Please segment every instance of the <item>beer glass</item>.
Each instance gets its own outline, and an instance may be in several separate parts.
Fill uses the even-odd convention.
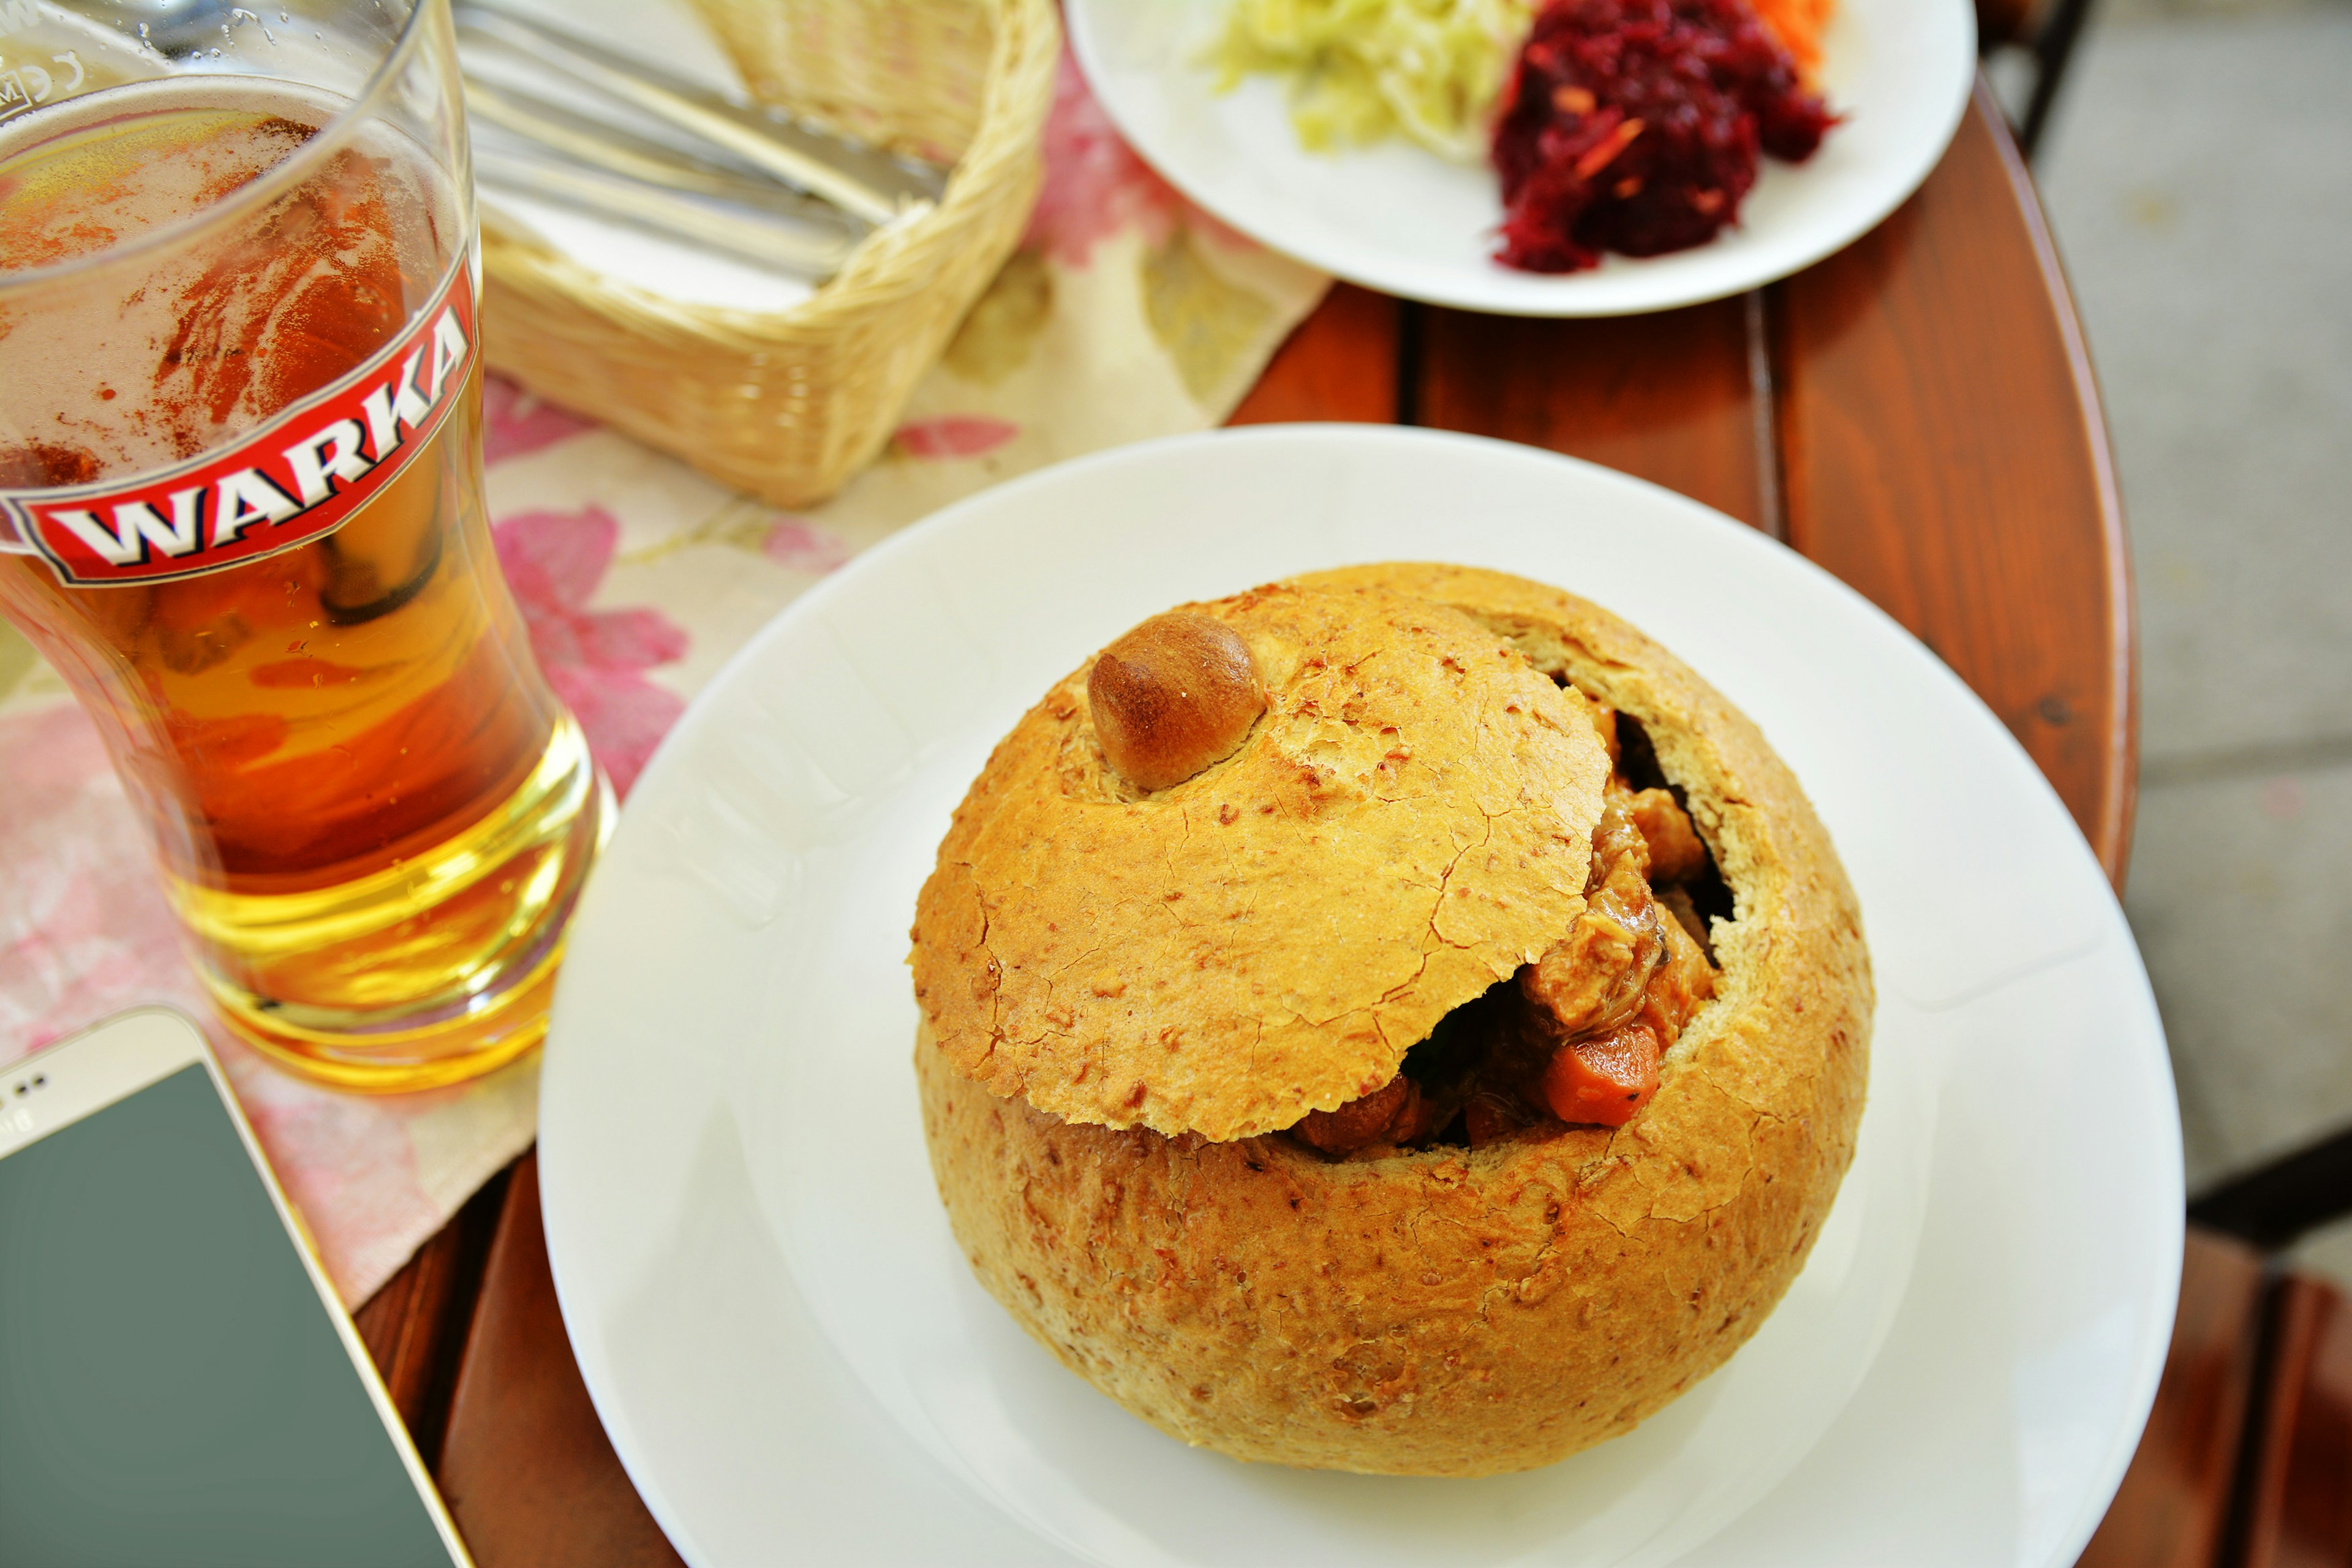
[[[541,677],[494,556],[482,504],[478,247],[448,0],[276,0],[258,10],[197,0],[0,0],[0,607],[57,668],[100,727],[126,792],[144,815],[195,966],[231,1027],[298,1074],[350,1088],[402,1090],[453,1081],[511,1059],[541,1038],[561,933],[612,811],[578,727]]]

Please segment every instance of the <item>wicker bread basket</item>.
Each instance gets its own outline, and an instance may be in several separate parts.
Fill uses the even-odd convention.
[[[881,449],[917,382],[1020,238],[1040,179],[1039,136],[1053,97],[1060,34],[1053,0],[694,0],[754,94],[793,113],[879,144],[955,163],[940,204],[876,231],[808,301],[765,314],[671,300],[611,281],[576,260],[502,232],[484,231],[485,346],[489,363],[547,399],[586,414],[779,506],[803,506],[829,497]]]

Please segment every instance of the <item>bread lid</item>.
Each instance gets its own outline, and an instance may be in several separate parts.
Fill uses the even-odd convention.
[[[1273,1131],[1381,1087],[1442,1016],[1534,960],[1579,914],[1609,763],[1585,700],[1537,671],[1521,654],[1455,610],[1367,585],[1324,591],[1278,584],[1189,609],[1227,624],[1250,646],[1269,701],[1237,752],[1185,781],[1145,794],[1108,767],[1094,735],[1084,667],[1056,686],[1001,742],[959,808],[919,900],[911,961],[919,1001],[949,1063],[977,1084],[1069,1121],[1227,1141]]]

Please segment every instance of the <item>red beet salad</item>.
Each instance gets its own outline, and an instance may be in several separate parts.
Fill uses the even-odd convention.
[[[1789,52],[1742,0],[1556,0],[1539,12],[1504,91],[1492,149],[1506,206],[1498,258],[1509,266],[1539,272],[1568,272],[1597,266],[1604,250],[1643,258],[1703,245],[1737,219],[1740,205],[1756,180],[1759,153],[1796,163],[1809,158],[1837,119],[1804,84]]]

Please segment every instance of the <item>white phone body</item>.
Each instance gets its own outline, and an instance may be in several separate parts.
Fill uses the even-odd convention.
[[[34,1168],[26,1158],[48,1146],[55,1154],[66,1146],[47,1144],[150,1089],[170,1083],[170,1100],[142,1103],[139,1150],[163,1173],[179,1145],[152,1136],[153,1118],[162,1114],[184,1124],[187,1135],[210,1152],[210,1169],[218,1178],[225,1140],[200,1104],[187,1069],[199,1068],[273,1212],[278,1234],[309,1286],[310,1295],[390,1445],[389,1456],[367,1438],[344,1431],[359,1461],[379,1469],[365,1481],[380,1500],[394,1486],[384,1468],[396,1462],[422,1509],[430,1531],[398,1501],[401,1543],[380,1561],[471,1568],[470,1560],[355,1327],[334,1292],[201,1033],[185,1016],[163,1007],[128,1011],[0,1070],[0,1339],[26,1332],[26,1323],[56,1322],[58,1300],[79,1287],[69,1281],[51,1288],[45,1316],[22,1305],[29,1293],[24,1268],[31,1257],[52,1258],[27,1237],[40,1227],[23,1224],[30,1203],[47,1197],[63,1205],[75,1199],[55,1181],[29,1195],[6,1186],[12,1173]],[[0,1562],[18,1561],[17,1552],[47,1540],[52,1550],[67,1544],[52,1533],[61,1528],[55,1517],[35,1517],[37,1482],[24,1472],[25,1447],[7,1447],[6,1412],[0,1412]],[[282,1337],[310,1348],[300,1376],[306,1390],[336,1375],[330,1358],[321,1358],[316,1335],[301,1332]],[[107,1448],[100,1442],[82,1448],[90,1486],[122,1485],[121,1476],[105,1474]],[[349,1390],[328,1390],[323,1403],[349,1428],[356,1405]],[[58,1408],[80,1417],[63,1373],[53,1394],[60,1402],[46,1417],[22,1416],[21,1421],[57,1423]],[[284,1319],[290,1273],[281,1268],[265,1268],[276,1296],[270,1304]],[[217,1186],[223,1201],[258,1207],[250,1188],[230,1178]],[[219,1426],[224,1430],[243,1422],[266,1428],[269,1411],[241,1407]],[[93,1310],[142,1310],[117,1288],[110,1300],[91,1302]],[[19,1344],[17,1405],[23,1408],[23,1367],[39,1364],[37,1347]],[[263,1228],[252,1212],[238,1215],[238,1237],[249,1247]],[[289,1510],[320,1511],[320,1492],[284,1500]],[[307,1400],[289,1409],[289,1419],[310,1418],[323,1402]],[[81,1173],[86,1186],[90,1157],[107,1152],[102,1145],[85,1142]],[[120,1493],[124,1508],[153,1506],[145,1496]],[[339,1542],[335,1561],[352,1562],[369,1557],[365,1549],[347,1556]],[[122,1363],[137,1364],[136,1346],[121,1345]],[[211,1494],[194,1505],[219,1512],[218,1494]],[[5,1376],[9,1346],[0,1342],[0,1376]],[[20,1461],[13,1478],[5,1467],[12,1452]],[[86,1505],[104,1512],[109,1503],[102,1498]],[[189,1486],[203,1486],[201,1462]],[[174,1193],[171,1201],[209,1201]],[[8,1279],[12,1272],[19,1277],[13,1296]],[[156,1528],[169,1529],[168,1521],[157,1514]],[[158,1292],[171,1289],[169,1280],[157,1280]],[[190,1246],[201,1247],[201,1236],[189,1236]],[[436,1535],[441,1556],[430,1555]],[[152,1310],[168,1310],[160,1297]],[[126,1173],[124,1182],[146,1179]],[[15,1215],[14,1236],[6,1216]],[[199,1423],[216,1418],[207,1411]]]

